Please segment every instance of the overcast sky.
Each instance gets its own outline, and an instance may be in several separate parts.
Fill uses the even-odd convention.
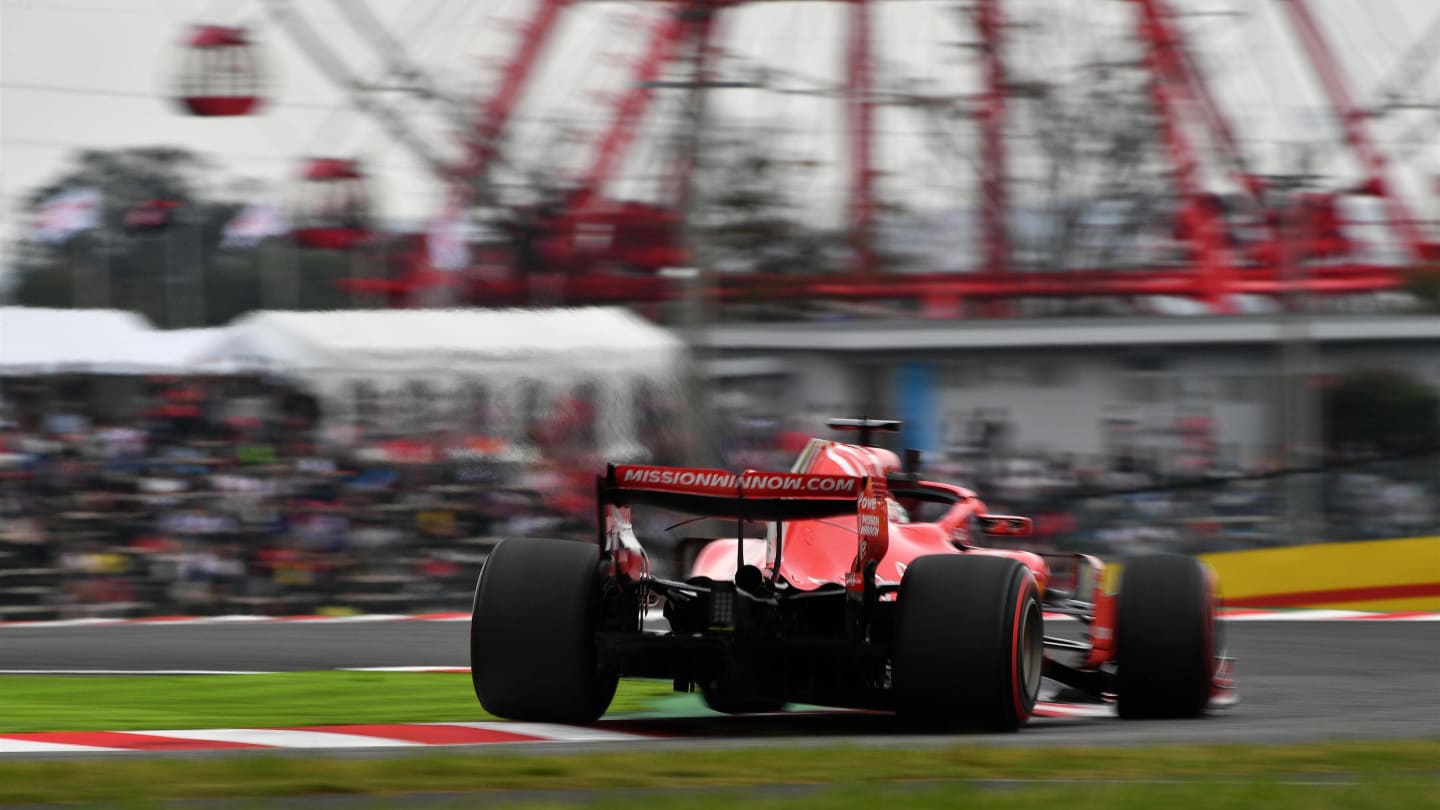
[[[262,189],[283,195],[304,155],[361,155],[375,178],[381,212],[390,218],[420,219],[438,210],[445,192],[421,163],[354,108],[255,0],[0,0],[0,212],[12,237],[21,201],[31,189],[61,173],[73,150],[176,143],[216,157],[230,176],[254,178]],[[1185,19],[1217,90],[1256,158],[1276,170],[1282,144],[1326,138],[1322,101],[1283,25],[1279,0],[1171,0],[1190,14]],[[640,52],[658,3],[577,4],[534,81],[512,136],[518,151],[563,167],[583,167],[590,149],[578,132],[598,130],[608,118],[609,94],[624,87],[628,61]],[[444,90],[466,100],[491,90],[532,0],[370,0],[369,5]],[[726,27],[735,70],[771,67],[771,88],[813,92],[842,82],[845,4],[768,2],[742,7]],[[265,114],[239,119],[198,119],[179,115],[169,97],[186,25],[200,21],[254,26],[272,84]],[[754,89],[715,92],[716,120],[744,121],[780,153],[821,165],[805,176],[805,194],[824,215],[838,217],[844,194],[843,174],[823,167],[840,164],[844,146],[839,105],[831,95]],[[928,92],[963,94],[977,87],[972,55],[958,46],[975,38],[955,16],[956,3],[934,0],[878,2],[877,67],[892,82],[903,75]],[[1436,0],[1311,0],[1363,102],[1372,92],[1440,13]],[[1105,47],[1128,24],[1132,4],[1066,0],[1007,0],[1009,15],[1026,24],[1013,32],[1012,60],[1028,79],[1059,75]],[[882,193],[900,194],[919,207],[953,207],[973,198],[971,169],[938,169],[926,132],[932,126],[912,111],[886,107],[880,115]],[[371,78],[385,63],[346,22],[331,0],[292,0],[291,4],[357,73]],[[653,129],[625,170],[618,193],[639,193],[656,170],[657,143],[674,131]],[[456,146],[441,117],[412,102],[406,109],[426,138],[453,154]],[[1421,179],[1440,173],[1440,148],[1432,144],[1400,170],[1418,202]],[[1411,90],[1419,97],[1440,98],[1440,65]],[[1419,114],[1405,113],[1380,123],[1378,135],[1392,138]],[[959,132],[961,148],[974,150],[972,132]]]

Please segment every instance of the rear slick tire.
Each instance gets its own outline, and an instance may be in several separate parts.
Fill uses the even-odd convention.
[[[917,558],[905,572],[899,593],[892,683],[898,718],[907,727],[937,732],[967,728],[1015,732],[1030,719],[1039,691],[1043,661],[1043,614],[1034,576],[1021,562],[1005,557],[939,554]]]
[[[523,721],[580,724],[596,721],[610,705],[617,685],[617,676],[598,671],[595,636],[601,610],[598,548],[592,544],[560,540],[508,539],[498,544],[487,558],[477,584],[472,615],[470,646],[472,681],[477,698],[486,711],[501,718]]]
[[[1187,718],[1202,715],[1210,702],[1216,665],[1217,629],[1215,614],[1216,596],[1211,572],[1197,560],[1182,555],[1160,554],[1126,561],[1122,570],[1116,621],[1117,709],[1121,718]]]

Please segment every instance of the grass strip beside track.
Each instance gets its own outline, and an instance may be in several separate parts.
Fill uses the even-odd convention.
[[[881,787],[846,786],[789,798],[731,792],[727,795],[647,797],[643,803],[647,810],[718,810],[742,806],[749,810],[869,810],[902,802],[905,810],[952,810],[956,808],[983,808],[987,810],[1054,810],[1058,808],[1105,808],[1109,810],[1154,810],[1161,807],[1182,810],[1254,810],[1390,810],[1394,808],[1435,807],[1437,783],[1420,781],[1324,786],[1298,786],[1270,781],[1231,783],[1209,781],[1191,784],[1075,784],[1062,786],[982,785],[963,783],[921,788],[894,784]],[[619,810],[636,807],[635,799],[584,803],[589,810]],[[515,809],[555,807],[557,803],[516,805]]]
[[[995,792],[997,780],[1077,780],[1073,785],[1001,785],[1001,791],[1050,796],[1052,803],[985,801],[986,806],[1054,807],[1053,796],[1066,796],[1071,807],[1435,807],[1440,794],[1440,740],[1403,743],[1356,742],[1289,746],[1154,746],[1142,749],[1004,748],[964,745],[915,750],[844,747],[754,749],[734,751],[654,751],[568,755],[510,755],[421,754],[380,758],[327,758],[266,755],[206,758],[102,759],[0,762],[0,782],[7,800],[19,803],[81,802],[106,803],[179,799],[338,795],[393,796],[421,793],[466,793],[473,805],[476,791],[602,791],[584,800],[609,799],[602,792],[617,789],[752,788],[771,801],[781,785],[849,785],[802,796],[795,806],[875,807],[852,798],[905,790],[905,796],[972,790],[978,785]],[[732,807],[735,797],[708,791],[677,795],[669,805],[645,799],[646,807],[693,807],[701,799]],[[1354,780],[1355,785],[1319,785],[1316,790],[1273,782]],[[1161,780],[1167,784],[1109,784],[1103,780]],[[1306,800],[1270,803],[1303,789]],[[940,799],[913,806],[956,807]],[[1177,802],[1157,802],[1173,790]]]
[[[642,802],[647,810],[717,810],[740,806],[750,810],[866,810],[903,803],[904,810],[953,810],[957,808],[983,808],[987,810],[1054,810],[1058,808],[1104,808],[1108,810],[1222,810],[1230,807],[1236,810],[1384,810],[1435,806],[1438,783],[1434,780],[1317,786],[1284,784],[1271,780],[1232,782],[1212,780],[1187,784],[1090,783],[1059,785],[957,783],[940,786],[845,786],[789,798],[769,798],[741,793],[713,796],[671,796]],[[617,810],[636,807],[633,801],[607,801],[583,805],[590,810]],[[555,804],[518,805],[514,810],[555,806]]]
[[[3,676],[0,685],[0,733],[35,731],[89,731],[226,728],[478,720],[492,719],[477,703],[468,674],[422,673],[300,672],[259,675],[150,676]],[[625,681],[618,691],[611,713],[642,711],[672,692],[669,684],[652,681]]]
[[[1437,781],[1418,780],[1303,785],[1269,780],[1241,782],[1211,781],[1179,784],[1095,783],[1052,785],[959,782],[939,785],[893,783],[881,786],[846,786],[810,789],[784,788],[627,794],[595,800],[594,795],[561,795],[504,803],[509,810],[534,810],[581,807],[591,810],[634,810],[638,805],[648,810],[728,810],[739,806],[749,810],[869,810],[902,802],[905,810],[952,810],[957,807],[990,810],[1054,810],[1060,808],[1104,808],[1108,810],[1254,810],[1381,810],[1429,808],[1437,807]],[[469,794],[463,799],[425,794],[423,806],[437,810],[475,807],[477,794]],[[415,796],[364,804],[367,809],[415,807]]]

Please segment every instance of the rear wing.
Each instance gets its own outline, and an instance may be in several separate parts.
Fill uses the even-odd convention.
[[[646,504],[689,514],[763,521],[810,519],[856,513],[860,499],[866,493],[867,477],[748,471],[738,473],[713,469],[611,464],[598,484],[600,502],[617,505]]]
[[[628,505],[643,503],[696,515],[765,521],[787,521],[849,515],[857,517],[857,550],[844,584],[849,598],[858,604],[874,602],[877,593],[874,572],[888,550],[889,525],[886,480],[881,477],[747,471],[739,473],[710,469],[695,469],[640,465],[609,465],[605,477],[596,479],[603,547],[611,550],[616,572],[632,576],[649,568],[634,561],[644,556],[629,524]],[[782,533],[776,532],[772,562],[775,572],[780,571],[783,548]],[[737,543],[737,570],[743,566],[744,543]]]

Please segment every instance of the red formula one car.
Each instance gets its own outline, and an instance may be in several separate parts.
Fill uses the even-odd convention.
[[[1116,702],[1120,717],[1190,717],[1233,697],[1216,625],[1216,583],[1210,570],[1187,556],[1157,555],[1127,561],[1116,593],[1106,589],[1102,562],[1090,556],[979,548],[975,536],[1028,536],[1028,518],[990,514],[972,491],[907,472],[893,452],[868,445],[871,431],[897,429],[899,422],[835,419],[831,427],[861,431],[858,445],[813,438],[789,473],[613,465],[597,481],[598,543],[512,538],[494,548],[478,580],[471,631],[472,676],[476,694],[487,712],[514,720],[584,723],[603,715],[621,676],[668,679],[677,691],[700,690],[710,707],[728,713],[775,711],[788,702],[894,711],[912,728],[1014,730],[1028,722],[1043,686],[1058,699]],[[734,538],[709,540],[683,581],[655,577],[633,527],[632,511],[649,505],[735,526]],[[1078,620],[1084,632],[1066,637],[1046,635],[1047,616]],[[669,628],[657,631],[646,618],[662,614]],[[911,516],[938,512],[932,521],[911,520]]]

